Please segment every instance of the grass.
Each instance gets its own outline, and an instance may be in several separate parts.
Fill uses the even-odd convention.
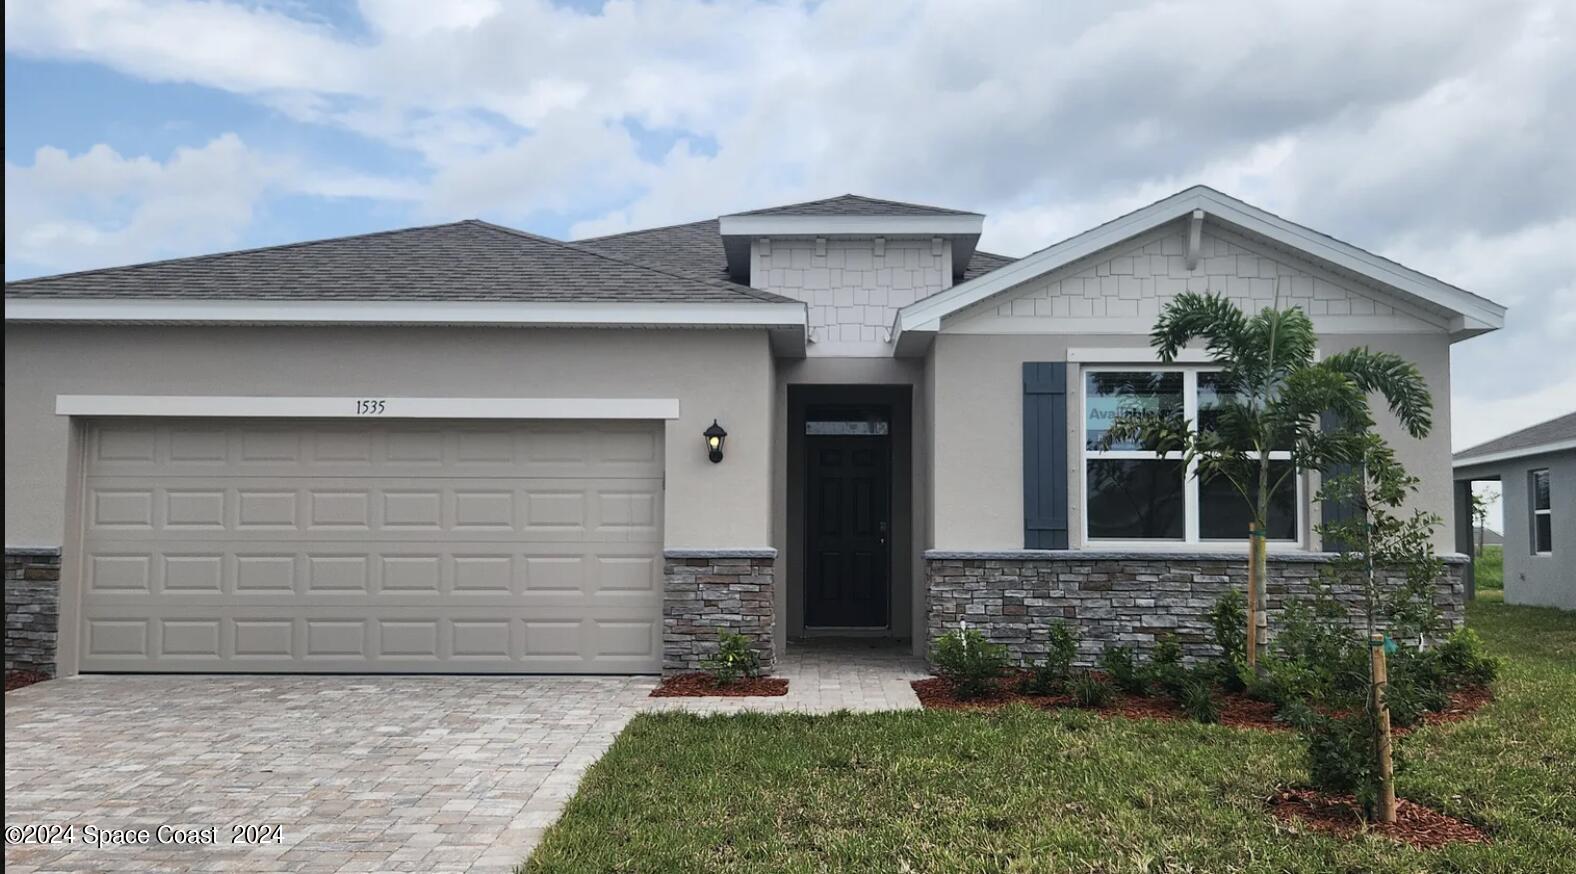
[[[1474,567],[1475,585],[1478,590],[1503,590],[1503,545],[1485,545],[1481,555],[1477,556]]]
[[[639,716],[589,774],[562,816],[522,872],[642,871],[1185,872],[1467,871],[1576,871],[1576,613],[1481,602],[1469,609],[1470,623],[1507,662],[1497,700],[1471,721],[1419,730],[1400,746],[1407,765],[1399,780],[1402,795],[1466,818],[1490,830],[1495,843],[1422,852],[1373,837],[1345,840],[1293,831],[1264,812],[1263,800],[1279,786],[1304,780],[1301,750],[1295,736],[1180,723],[1106,719],[1079,712],[1048,713],[1022,709],[995,715],[937,712],[829,716],[761,715],[706,717],[672,714]]]

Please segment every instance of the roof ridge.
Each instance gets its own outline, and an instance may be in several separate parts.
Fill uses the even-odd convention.
[[[881,198],[849,192],[840,194],[772,206],[766,206],[738,212],[723,214],[729,216],[742,216],[781,211],[798,207],[805,207],[836,202],[840,200],[851,199],[872,204],[884,204],[930,211],[937,214],[972,215],[984,217],[983,213],[909,201]]]
[[[706,285],[710,287],[726,290],[762,302],[799,302],[790,298],[735,284],[679,272],[599,251],[591,248],[478,219],[469,219],[464,222],[503,234],[516,236],[556,246],[624,265],[682,280]]]
[[[718,216],[705,219],[632,229],[616,233],[584,238],[579,240],[565,241],[577,245],[597,241],[608,240],[633,235],[693,226],[718,221]]]
[[[358,239],[366,239],[462,225],[474,220],[453,221],[329,237],[201,254],[119,265],[113,265],[5,281],[5,287],[86,276],[114,271],[136,270],[264,252],[279,251]]]

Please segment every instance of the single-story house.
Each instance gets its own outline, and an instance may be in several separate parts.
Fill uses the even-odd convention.
[[[1054,622],[1075,622],[1092,652],[1113,639],[1145,646],[1165,632],[1204,647],[1203,610],[1245,575],[1245,514],[1231,494],[1198,483],[1177,461],[1098,445],[1120,392],[1197,411],[1213,399],[1202,353],[1160,366],[1147,339],[1161,306],[1183,290],[1222,292],[1244,307],[1298,304],[1317,324],[1324,352],[1366,345],[1399,353],[1422,368],[1437,404],[1433,434],[1414,441],[1382,414],[1380,427],[1423,483],[1417,503],[1450,519],[1450,345],[1503,325],[1503,306],[1205,187],[1193,187],[1019,259],[978,251],[983,214],[849,195],[568,243],[475,220],[10,282],[5,286],[7,636],[18,596],[17,642],[60,671],[655,672],[693,667],[725,628],[749,635],[769,660],[791,640],[827,635],[890,638],[923,653],[934,636],[965,621],[1032,658]],[[1314,576],[1322,560],[1315,476],[1298,475],[1276,503],[1267,597],[1271,609]],[[1459,616],[1461,563],[1441,581],[1440,605]]]
[[[1458,452],[1453,457],[1458,508],[1465,507],[1473,481],[1500,481],[1504,531],[1503,570],[1505,600],[1510,603],[1557,607],[1576,611],[1576,411]],[[1472,554],[1468,544],[1461,544],[1462,551]]]

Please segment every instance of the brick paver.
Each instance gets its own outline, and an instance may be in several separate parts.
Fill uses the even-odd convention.
[[[77,844],[5,847],[6,873],[63,870],[214,871],[507,871],[525,857],[575,789],[585,768],[602,754],[655,684],[652,678],[94,676],[51,682],[5,694],[5,823],[8,828],[31,823],[153,829],[160,825],[219,826],[221,845],[92,848]],[[229,825],[282,825],[282,842],[238,847],[227,844]]]
[[[790,679],[789,695],[772,699],[652,699],[655,678],[232,676],[89,676],[40,684],[5,695],[5,825],[40,824],[154,829],[161,825],[219,828],[220,845],[87,847],[81,843],[5,847],[5,872],[108,870],[354,872],[391,871],[508,871],[527,856],[594,762],[636,711],[736,712],[746,710],[813,712],[913,709],[919,706],[908,682],[926,674],[919,661],[891,648],[841,645],[790,646],[776,673]],[[229,845],[230,825],[281,825],[282,841],[248,846]]]

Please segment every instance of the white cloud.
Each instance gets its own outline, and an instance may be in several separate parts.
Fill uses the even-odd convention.
[[[1198,181],[1513,305],[1507,330],[1456,347],[1457,404],[1492,399],[1501,418],[1455,417],[1512,430],[1546,405],[1572,380],[1556,352],[1576,313],[1571,237],[1576,215],[1576,115],[1568,96],[1576,82],[1576,4],[1553,0],[1505,0],[1488,15],[1476,0],[1337,0],[1185,0],[1058,5],[1013,0],[780,3],[609,0],[596,14],[541,0],[361,0],[362,33],[300,15],[294,5],[122,0],[7,4],[6,50],[29,56],[95,62],[146,80],[187,82],[243,95],[300,122],[336,127],[421,156],[427,166],[417,180],[335,179],[318,169],[301,188],[420,200],[423,213],[444,217],[482,215],[528,223],[554,213],[583,235],[707,217],[729,210],[849,191],[968,207],[988,213],[984,247],[1021,255]],[[250,180],[217,182],[212,203],[180,199],[134,158],[99,165],[81,155],[73,173],[111,173],[124,214],[112,222],[30,199],[24,248],[102,261],[151,246],[184,208],[202,234],[240,226],[259,193]],[[655,157],[626,129],[630,123],[673,140]],[[148,199],[145,217],[126,203]]]
[[[101,143],[74,157],[52,146],[38,149],[30,166],[5,162],[5,254],[8,269],[24,267],[35,273],[80,269],[211,251],[235,246],[252,221],[257,206],[268,191],[283,191],[329,197],[412,198],[416,193],[399,182],[308,166],[295,160],[259,154],[231,132],[200,146],[179,148],[164,162],[145,156],[128,157]]]

